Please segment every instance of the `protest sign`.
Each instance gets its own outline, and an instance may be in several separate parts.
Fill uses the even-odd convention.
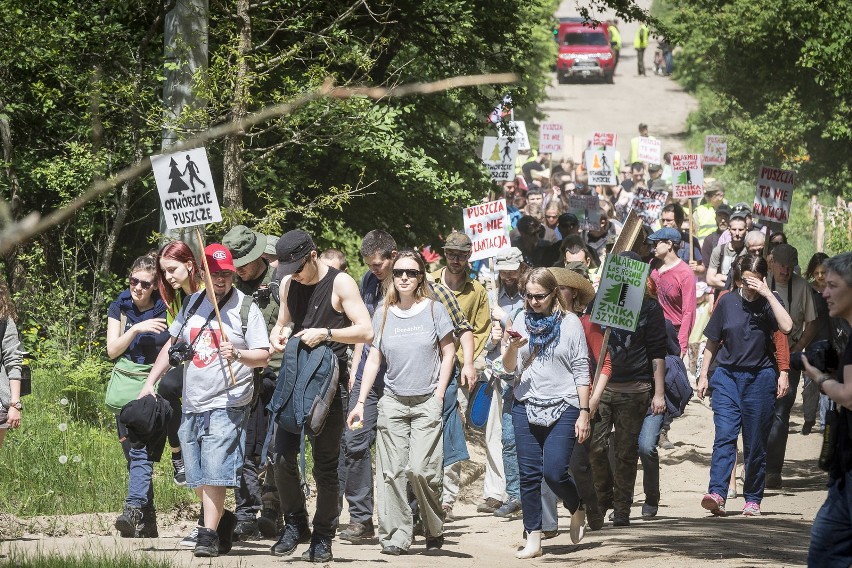
[[[509,181],[514,179],[515,171],[515,165],[518,149],[518,141],[517,137],[511,142],[507,138],[489,137],[485,137],[483,144],[482,159],[491,172],[491,177],[493,181]]]
[[[789,221],[795,175],[793,171],[762,166],[759,171],[757,186],[754,202],[753,213],[754,218],[785,224]]]
[[[539,153],[559,153],[563,152],[564,146],[564,135],[563,124],[550,122],[548,123],[541,123],[539,131]]]
[[[676,199],[685,199],[703,196],[703,171],[702,156],[698,154],[672,154],[671,161],[673,180],[673,197]]]
[[[470,262],[495,256],[502,251],[510,248],[509,231],[511,227],[505,199],[501,199],[468,207],[463,210],[463,218],[464,232],[471,238],[472,244]]]
[[[663,208],[668,197],[668,192],[664,191],[654,191],[644,188],[638,188],[634,196],[632,203],[632,208],[647,225],[654,225],[659,219]]]
[[[600,284],[597,292],[591,317],[592,322],[605,326],[632,331],[636,330],[645,292],[648,274],[650,268],[649,264],[614,254],[607,256],[602,272]]]
[[[615,154],[615,141],[616,137],[615,133],[599,132],[595,132],[592,137],[590,146],[586,148],[585,158],[586,166],[588,173],[588,184],[593,186],[596,185],[617,185],[616,173],[614,168]]]
[[[528,135],[524,121],[509,121],[509,131],[516,140],[518,144],[518,151],[529,151],[531,148]]]
[[[648,137],[639,137],[638,154],[638,161],[651,164],[662,164],[661,141]]]
[[[708,135],[705,137],[704,156],[704,165],[725,165],[726,163],[727,144],[725,136]]]
[[[579,221],[579,226],[581,230],[598,229],[600,222],[600,201],[598,195],[569,195],[569,212],[575,215]]]
[[[218,222],[222,219],[217,197],[215,192],[205,147],[168,154],[154,155],[150,157],[166,224],[169,230]]]

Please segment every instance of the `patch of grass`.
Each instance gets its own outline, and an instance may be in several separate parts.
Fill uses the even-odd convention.
[[[125,552],[112,554],[103,553],[95,554],[88,553],[81,556],[47,554],[42,552],[34,554],[25,554],[14,552],[0,561],[0,566],[4,567],[25,568],[172,568],[169,560],[153,558],[143,554],[133,555]]]

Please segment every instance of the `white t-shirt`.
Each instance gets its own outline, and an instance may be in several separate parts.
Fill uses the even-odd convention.
[[[253,395],[253,369],[238,362],[231,362],[235,380],[233,385],[227,362],[219,356],[219,343],[221,339],[221,330],[214,314],[207,325],[204,324],[214,307],[206,297],[184,327],[185,310],[181,310],[169,329],[170,335],[186,342],[193,345],[194,357],[184,364],[183,408],[185,413],[200,413],[208,410],[243,406],[250,403]],[[235,288],[227,303],[219,309],[228,341],[237,349],[247,349],[270,348],[266,326],[261,311],[253,302],[249,310],[247,332],[243,337],[240,311],[244,294]],[[195,304],[201,291],[191,296],[186,304],[187,311]]]

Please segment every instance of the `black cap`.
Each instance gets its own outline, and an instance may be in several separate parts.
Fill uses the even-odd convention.
[[[290,275],[298,269],[302,264],[303,259],[315,249],[314,243],[310,235],[304,231],[296,229],[288,232],[281,236],[276,244],[276,253],[279,263],[276,273],[278,277]]]
[[[579,219],[574,214],[570,213],[563,213],[558,216],[557,226],[579,225]]]
[[[724,214],[729,216],[730,217],[731,216],[733,212],[730,206],[726,204],[721,204],[716,210],[716,214]]]

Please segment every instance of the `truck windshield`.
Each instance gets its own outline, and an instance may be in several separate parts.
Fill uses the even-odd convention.
[[[578,33],[568,33],[563,36],[563,45],[581,45],[604,46],[609,45],[604,34],[591,32],[580,32]]]

